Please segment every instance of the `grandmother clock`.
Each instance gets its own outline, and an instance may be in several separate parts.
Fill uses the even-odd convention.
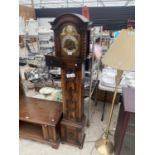
[[[61,139],[62,143],[68,143],[82,148],[85,136],[85,132],[84,130],[85,126],[84,105],[84,61],[89,53],[89,41],[90,33],[89,28],[90,24],[88,20],[84,17],[78,14],[63,14],[55,19],[51,24],[54,31],[54,37],[56,57],[61,63],[61,78],[63,94],[63,118],[60,124],[61,132]]]

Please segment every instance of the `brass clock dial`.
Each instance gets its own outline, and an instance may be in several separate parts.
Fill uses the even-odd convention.
[[[72,26],[72,25],[68,25],[64,27],[61,34],[61,47],[63,56],[77,56],[79,52],[79,35],[76,30],[75,27]]]

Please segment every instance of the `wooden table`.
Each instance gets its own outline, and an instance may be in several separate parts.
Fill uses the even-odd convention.
[[[97,105],[97,100],[99,93],[99,91],[102,91],[103,92],[101,96],[101,97],[103,101],[103,106],[101,120],[102,122],[104,119],[104,111],[106,102],[110,102],[111,104],[114,93],[115,87],[112,87],[101,84],[101,80],[98,85],[98,90],[96,92],[95,101]],[[122,88],[119,87],[117,90],[117,95],[115,100],[115,104],[119,103],[120,97],[121,92],[122,94]]]
[[[25,96],[21,96],[19,100],[20,103],[19,108],[19,131],[20,137],[29,139],[45,143],[51,144],[53,148],[58,148],[60,142],[59,129],[60,131],[59,126],[62,115],[62,104],[58,102],[44,100],[26,97]]]
[[[135,89],[130,87],[126,87],[128,88],[123,88],[122,93],[123,91],[123,100],[121,104],[119,113],[117,123],[115,134],[115,155],[134,155],[135,153]]]

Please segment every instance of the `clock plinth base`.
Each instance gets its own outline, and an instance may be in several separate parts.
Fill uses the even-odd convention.
[[[60,125],[61,127],[61,142],[64,143],[65,143],[79,147],[81,150],[83,147],[83,145],[85,137],[85,124],[86,120],[84,115],[81,122],[74,122],[69,120],[63,119],[62,120],[60,124],[62,125]]]

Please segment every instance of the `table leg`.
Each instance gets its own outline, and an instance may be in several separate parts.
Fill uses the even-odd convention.
[[[104,92],[104,94],[103,107],[102,112],[101,121],[105,120],[104,119],[105,106],[107,97],[107,92]]]
[[[95,87],[96,87],[95,90],[95,106],[97,106],[97,102],[98,100],[97,97],[98,99],[97,93],[98,95],[97,91],[98,93],[98,85],[99,81],[98,81]]]

